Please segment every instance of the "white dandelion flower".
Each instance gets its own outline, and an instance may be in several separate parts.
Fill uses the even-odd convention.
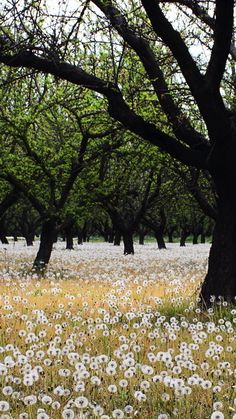
[[[213,419],[224,419],[224,415],[221,411],[217,410],[218,411],[214,411],[211,415],[210,418]]]
[[[74,411],[71,409],[64,409],[62,412],[62,418],[65,419],[74,419],[75,415]]]
[[[113,409],[112,416],[113,418],[120,419],[124,418],[124,413],[123,411],[119,409],[115,409],[114,411]]]
[[[0,402],[0,412],[5,412],[9,410],[10,406],[8,402],[3,400],[1,401]]]
[[[37,397],[34,395],[29,395],[25,397],[24,397],[23,401],[25,405],[33,405],[37,403]]]
[[[82,409],[87,407],[88,405],[88,399],[86,397],[82,396],[78,397],[74,400],[74,402],[75,406],[79,408],[83,408]]]

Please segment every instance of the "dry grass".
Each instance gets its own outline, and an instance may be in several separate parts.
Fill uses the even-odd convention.
[[[12,357],[14,365],[7,367],[7,372],[0,372],[2,392],[0,399],[10,404],[10,411],[0,413],[0,418],[76,418],[82,417],[169,418],[202,419],[218,417],[214,411],[222,412],[219,417],[232,418],[236,412],[235,385],[235,309],[222,305],[211,312],[201,313],[196,305],[196,291],[206,268],[206,257],[195,260],[186,256],[183,262],[174,254],[158,259],[151,258],[147,261],[137,258],[113,258],[109,256],[80,258],[78,263],[71,257],[66,258],[64,252],[55,256],[47,278],[33,278],[29,275],[27,266],[22,267],[22,258],[13,258],[6,269],[6,261],[2,261],[1,302],[0,363],[7,364],[7,357]],[[36,404],[27,406],[27,396],[37,396]],[[78,406],[80,396],[85,397],[83,409]],[[29,386],[26,379],[38,371]],[[55,394],[54,389],[61,385],[62,395]],[[109,385],[117,385],[116,391],[112,394]],[[109,361],[116,362],[116,368],[109,368]],[[10,394],[5,394],[7,385],[11,387]],[[127,387],[122,387],[122,380],[127,380]],[[63,369],[67,370],[68,376],[61,375]],[[101,362],[101,355],[106,355],[107,359]]]

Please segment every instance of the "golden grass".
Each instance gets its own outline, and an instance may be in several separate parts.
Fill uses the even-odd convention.
[[[13,278],[8,282],[0,280],[1,291],[0,310],[0,346],[13,345],[23,354],[33,350],[33,357],[28,356],[28,363],[33,367],[41,365],[43,370],[38,379],[32,386],[18,385],[5,377],[23,377],[24,373],[21,366],[15,365],[6,376],[0,376],[1,387],[11,385],[15,391],[23,392],[17,399],[1,394],[0,399],[9,401],[11,408],[9,418],[18,418],[20,413],[27,412],[31,419],[37,418],[37,408],[43,408],[50,418],[57,419],[62,417],[62,411],[71,399],[82,395],[100,405],[108,417],[113,417],[115,408],[124,411],[125,406],[132,405],[134,409],[132,414],[124,413],[124,418],[156,418],[163,413],[167,414],[169,418],[196,419],[206,419],[212,416],[214,402],[221,401],[224,418],[232,418],[236,407],[234,403],[235,393],[235,331],[230,331],[230,326],[219,328],[220,323],[225,326],[229,318],[233,329],[234,312],[231,307],[222,308],[212,313],[200,313],[195,303],[196,289],[199,285],[204,269],[191,265],[183,280],[170,285],[163,277],[163,266],[157,262],[150,268],[149,274],[161,275],[161,280],[139,281],[144,271],[127,266],[125,280],[92,280],[92,273],[101,274],[103,269],[95,261],[92,266],[87,262],[80,263],[79,267],[68,262],[66,268],[75,272],[74,277],[69,279],[47,279]],[[72,376],[76,366],[68,358],[67,354],[48,355],[47,351],[56,335],[60,337],[54,346],[61,350],[65,348],[78,354],[80,362],[84,362],[90,376],[79,381],[85,381],[85,391],[80,393],[75,391],[75,381]],[[184,380],[184,386],[191,388],[191,395],[177,395],[175,389],[163,383],[153,382],[153,376],[163,374],[164,370],[170,377]],[[118,364],[115,376],[107,374],[105,364],[99,364],[98,370],[93,370],[90,362],[86,363],[82,360],[85,353],[93,360],[103,353]],[[128,367],[121,366],[128,353],[133,353],[136,369],[134,376],[127,379],[128,383],[126,388],[120,387],[119,383]],[[71,408],[78,417],[100,417],[93,408],[77,409],[71,402]],[[203,381],[209,380],[212,384],[211,388],[205,390],[200,383],[193,385],[188,384],[188,378],[197,373]],[[40,399],[40,392],[48,395],[62,404],[59,410],[54,409],[52,404],[46,406]],[[160,360],[150,361],[149,355],[170,351],[173,364]],[[192,348],[189,353],[185,353],[181,345],[194,345],[201,329],[207,334],[198,344],[198,348]],[[220,354],[215,350],[215,358],[206,356],[206,352],[213,343],[223,348]],[[28,333],[34,333],[39,340],[29,342],[18,334],[22,329]],[[24,397],[34,394],[39,398],[36,405],[25,406]],[[70,394],[60,397],[52,392],[59,385],[70,390]],[[175,356],[182,356],[183,364],[178,374],[172,370],[178,363]],[[45,324],[38,322],[35,310],[41,310],[47,320]],[[135,391],[140,390],[146,395],[146,401],[139,401],[134,397]],[[71,371],[70,377],[61,377],[58,371],[62,368],[66,368]],[[153,366],[154,372],[150,375],[141,370],[144,365]],[[13,351],[9,349],[0,354],[0,364]],[[113,395],[107,390],[110,384],[116,384],[118,389]],[[102,383],[98,385],[91,383],[91,376],[97,376]],[[46,366],[42,361],[46,358],[52,358],[52,365]],[[142,390],[142,384],[146,380],[150,385],[149,390]],[[43,350],[46,354],[42,360],[37,356],[38,350]],[[56,324],[62,324],[61,333],[56,333]],[[206,360],[210,367],[206,370],[201,366]],[[129,312],[134,313],[134,319],[126,319]],[[225,368],[218,367],[221,362],[229,362]],[[163,394],[168,394],[170,400],[164,401]],[[40,337],[41,330],[46,332],[46,337]],[[136,345],[140,345],[140,352],[135,351]],[[121,352],[121,357],[117,357],[117,350]],[[210,323],[215,324],[215,329],[210,327]],[[196,323],[201,324],[197,332]],[[83,278],[86,272],[89,279]],[[172,261],[172,270],[176,263]],[[181,270],[176,264],[176,271]],[[121,347],[125,343],[128,347]],[[103,325],[101,329],[96,326]]]

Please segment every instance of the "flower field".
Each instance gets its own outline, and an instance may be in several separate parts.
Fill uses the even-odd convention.
[[[0,309],[0,419],[95,418],[156,418],[207,419],[236,418],[236,309],[223,302],[215,304],[213,308],[202,312],[197,305],[197,298],[201,281],[206,271],[209,245],[188,245],[181,249],[178,244],[169,244],[167,250],[158,251],[153,243],[136,247],[134,256],[122,256],[122,248],[103,243],[88,243],[66,252],[64,243],[56,244],[50,264],[43,279],[29,271],[37,248],[27,248],[20,242],[0,249],[1,288]]]

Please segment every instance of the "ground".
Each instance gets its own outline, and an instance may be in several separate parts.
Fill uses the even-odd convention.
[[[209,245],[189,245],[182,249],[176,244],[169,244],[167,250],[157,251],[155,244],[137,245],[134,256],[123,256],[122,248],[103,243],[94,243],[78,246],[72,251],[66,251],[64,242],[56,244],[50,265],[43,278],[39,278],[30,270],[37,246],[28,249],[23,242],[11,243],[7,246],[0,246],[1,291],[0,368],[0,419],[15,418],[24,419],[69,418],[179,418],[183,419],[236,418],[235,341],[236,310],[223,302],[203,313],[197,305],[199,287],[206,271]]]

